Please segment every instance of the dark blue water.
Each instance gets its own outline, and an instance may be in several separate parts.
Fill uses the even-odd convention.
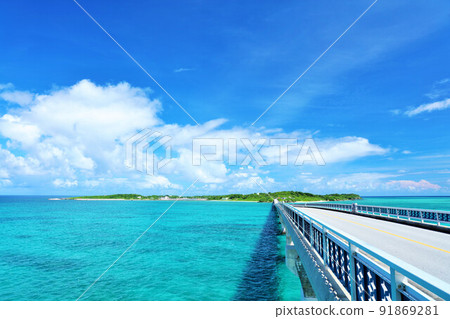
[[[277,237],[280,235],[280,229],[278,223],[278,219],[275,212],[271,211],[267,219],[255,248],[251,256],[251,260],[247,264],[241,282],[238,286],[235,298],[237,300],[278,300],[282,299],[279,288],[280,284],[280,277],[278,273],[278,267],[284,264],[284,257],[280,254]]]

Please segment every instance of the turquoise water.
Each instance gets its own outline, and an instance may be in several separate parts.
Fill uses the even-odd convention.
[[[82,300],[301,300],[300,281],[284,266],[284,251],[285,237],[280,235],[276,217],[270,210],[271,203],[188,202],[178,201],[84,296]],[[113,263],[120,255],[172,202],[158,201],[50,201],[45,197],[17,197],[0,196],[0,231],[2,238],[0,245],[0,300],[73,300],[78,298],[89,285]],[[355,202],[362,204],[450,210],[450,197],[368,197]]]
[[[367,205],[401,207],[411,208],[430,209],[434,209],[439,210],[450,211],[450,197],[446,196],[414,197],[387,197],[364,197],[363,199],[352,201],[342,201],[342,203],[357,203],[363,205]]]
[[[178,201],[84,296],[82,300],[300,300],[300,281],[285,268],[283,257],[284,242],[279,233],[277,221],[268,203],[187,202]],[[44,197],[13,197],[1,196],[0,201],[0,231],[2,238],[0,245],[0,300],[73,300],[79,297],[83,292],[172,202],[155,201],[50,201]]]

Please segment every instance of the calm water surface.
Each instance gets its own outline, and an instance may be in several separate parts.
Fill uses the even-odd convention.
[[[283,264],[284,239],[279,233],[276,217],[270,212],[271,204],[256,203],[186,202],[179,201],[148,231],[132,249],[119,260],[82,299],[91,300],[300,300],[300,282]],[[0,231],[2,238],[0,245],[0,300],[74,300],[173,202],[156,201],[49,201],[47,197],[13,197],[1,196],[0,201]]]
[[[141,238],[139,242],[112,267],[83,298],[83,300],[301,300],[300,281],[284,265],[284,236],[280,236],[276,217],[270,210],[271,204],[266,203],[190,202],[179,201]],[[75,300],[172,202],[166,201],[49,201],[47,197],[0,196],[0,231],[2,238],[0,245],[0,300]],[[450,210],[450,197],[370,197],[355,201],[361,204]]]

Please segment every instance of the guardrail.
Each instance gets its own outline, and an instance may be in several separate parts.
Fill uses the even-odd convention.
[[[327,265],[336,278],[350,295],[352,300],[394,300],[432,300],[441,298],[445,300],[450,300],[450,285],[427,273],[359,240],[344,232],[332,228],[326,224],[310,217],[291,205],[274,201],[274,205],[278,212],[284,215],[310,245],[323,263]]]
[[[376,215],[389,218],[400,219],[422,223],[435,224],[438,226],[449,228],[450,224],[450,212],[441,211],[439,210],[417,209],[394,207],[365,205],[353,204],[331,203],[316,203],[313,202],[309,203],[295,203],[296,206],[300,206],[320,208],[324,208],[368,215]]]

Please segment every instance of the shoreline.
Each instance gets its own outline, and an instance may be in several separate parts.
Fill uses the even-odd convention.
[[[259,201],[255,201],[235,200],[218,200],[196,199],[163,199],[165,200],[158,199],[152,200],[154,199],[104,199],[78,198],[71,199],[67,198],[63,198],[59,199],[48,199],[51,200],[66,200],[87,201],[159,201],[163,202],[174,201],[184,201],[205,202],[248,202],[259,203]]]
[[[325,195],[306,193],[297,191],[277,191],[279,192],[241,194],[235,193],[220,195],[194,194],[190,196],[170,195],[145,195],[130,193],[126,193],[98,195],[99,194],[69,196],[58,198],[51,198],[51,200],[68,200],[91,201],[111,201],[115,200],[126,201],[202,201],[227,202],[237,202],[272,203],[275,198],[280,201],[292,203],[307,203],[335,201],[356,200],[360,199],[360,195],[351,193],[339,194],[325,194]]]
[[[59,200],[63,200],[86,201],[158,201],[162,202],[175,201],[198,202],[233,202],[233,203],[237,202],[260,203],[272,203],[270,202],[249,201],[245,200],[218,200],[196,199],[162,199],[164,200],[158,199],[133,199],[111,198],[57,198],[51,198],[47,199],[52,201]],[[303,203],[324,202],[330,202],[325,200],[318,200],[316,201],[296,201],[291,203]]]

